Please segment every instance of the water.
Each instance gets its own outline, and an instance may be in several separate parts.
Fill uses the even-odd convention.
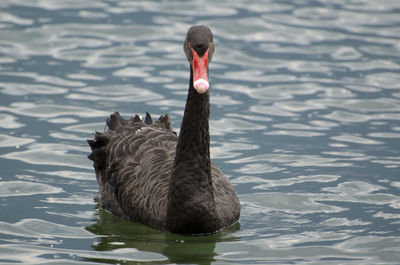
[[[53,264],[145,263],[216,264],[400,264],[400,227],[400,1],[379,1],[307,1],[143,1],[49,1],[2,0],[0,7],[0,264]],[[217,234],[203,237],[188,237],[161,232],[141,225],[124,222],[97,208],[93,200],[98,187],[91,164],[86,157],[90,151],[85,141],[94,130],[103,130],[105,117],[117,110],[126,117],[137,113],[170,114],[174,128],[178,129],[182,117],[188,80],[188,64],[183,54],[182,43],[187,29],[194,24],[206,24],[214,30],[216,51],[211,67],[211,148],[214,161],[230,178],[241,200],[242,212],[240,223]]]

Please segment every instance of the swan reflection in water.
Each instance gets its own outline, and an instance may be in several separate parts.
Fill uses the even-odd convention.
[[[209,264],[215,261],[215,257],[219,254],[215,252],[216,243],[221,242],[228,242],[240,240],[239,237],[233,236],[235,232],[239,231],[240,225],[238,222],[231,226],[219,232],[213,234],[200,236],[190,236],[170,233],[151,228],[145,225],[140,224],[123,220],[102,209],[96,209],[96,222],[86,228],[89,232],[99,235],[98,240],[91,246],[97,251],[110,251],[125,248],[133,248],[139,251],[162,254],[165,258],[161,261],[149,260],[153,263],[161,263],[159,264],[172,263]],[[129,265],[130,261],[114,260],[115,261],[106,260],[106,262],[117,262]],[[87,260],[99,262],[101,258],[87,258]],[[131,261],[135,264],[143,261]]]

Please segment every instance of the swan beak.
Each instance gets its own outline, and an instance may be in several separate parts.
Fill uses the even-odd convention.
[[[209,87],[208,76],[208,55],[209,49],[206,50],[206,51],[201,58],[193,48],[192,50],[193,60],[192,64],[193,70],[193,86],[196,91],[200,94],[204,94],[207,91]]]

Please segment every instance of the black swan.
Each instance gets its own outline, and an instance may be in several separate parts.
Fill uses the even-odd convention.
[[[171,130],[169,115],[161,116],[155,123],[148,112],[143,122],[137,115],[129,120],[123,119],[117,111],[107,119],[108,131],[94,133],[94,140],[87,140],[93,152],[88,157],[93,161],[99,186],[98,201],[101,207],[122,218],[174,233],[191,234],[202,234],[213,233],[237,221],[240,214],[240,203],[228,178],[220,172],[210,158],[209,118],[208,65],[212,58],[214,50],[213,37],[210,29],[205,26],[193,26],[188,30],[184,44],[184,51],[190,64],[190,81],[185,110],[179,137]]]

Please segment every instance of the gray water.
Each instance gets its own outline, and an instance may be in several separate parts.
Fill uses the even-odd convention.
[[[400,0],[273,1],[201,1],[1,0],[0,5],[0,264],[88,264],[93,263],[152,264],[400,264]],[[210,70],[211,114],[210,121],[212,157],[221,170],[230,178],[241,201],[242,212],[239,224],[214,235],[199,237],[174,235],[123,221],[98,208],[93,199],[98,189],[91,163],[86,157],[90,151],[86,143],[94,130],[103,130],[106,117],[117,110],[127,117],[148,111],[154,115],[170,114],[173,127],[178,131],[183,113],[189,76],[188,65],[181,47],[187,29],[194,24],[206,24],[214,31],[216,51]]]

